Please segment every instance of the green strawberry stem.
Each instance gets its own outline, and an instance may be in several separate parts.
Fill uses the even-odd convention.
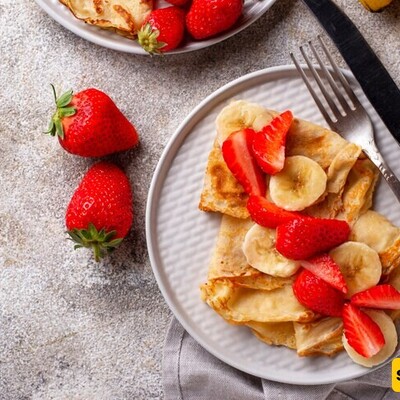
[[[150,23],[147,23],[139,30],[137,38],[138,42],[144,50],[151,54],[161,54],[163,53],[159,50],[164,47],[168,44],[157,40],[160,33],[159,29],[153,29]]]
[[[115,250],[119,245],[122,242],[123,238],[119,238],[113,239],[116,234],[115,230],[108,232],[106,232],[104,228],[99,231],[96,228],[91,222],[87,229],[77,229],[75,228],[67,232],[70,237],[68,239],[76,243],[73,249],[83,248],[83,247],[92,249],[94,253],[95,259],[97,262],[109,253]]]
[[[53,115],[48,129],[45,133],[55,137],[56,133],[61,139],[64,139],[64,132],[62,124],[62,118],[71,116],[76,113],[76,108],[68,105],[72,102],[73,93],[72,89],[66,92],[57,98],[56,90],[52,84],[51,85],[57,109]]]

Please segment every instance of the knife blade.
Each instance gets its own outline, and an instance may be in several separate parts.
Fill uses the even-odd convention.
[[[366,96],[394,138],[400,145],[400,91],[396,84],[377,56],[351,20],[339,7],[330,0],[302,0],[315,16],[321,25],[335,44],[350,69],[363,90]]]

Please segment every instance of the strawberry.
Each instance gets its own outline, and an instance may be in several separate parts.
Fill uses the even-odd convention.
[[[304,306],[315,312],[328,316],[337,317],[341,317],[344,303],[344,295],[308,270],[303,269],[297,277],[293,285],[293,291],[298,301]]]
[[[68,206],[66,214],[66,224],[70,238],[76,243],[75,248],[85,247],[94,249],[96,262],[107,253],[115,249],[129,232],[133,220],[132,193],[128,178],[121,169],[111,163],[105,162],[99,162],[90,168],[74,193]]]
[[[252,194],[260,196],[264,196],[266,191],[266,184],[262,172],[256,163],[250,151],[250,144],[251,138],[254,133],[253,129],[243,129],[233,133],[222,143],[222,155],[229,169],[248,194]]]
[[[57,109],[53,116],[47,133],[53,136],[57,135],[61,146],[67,151],[73,154],[88,157],[100,157],[132,148],[137,144],[139,140],[137,132],[134,126],[128,121],[109,96],[99,90],[91,88],[82,91],[74,95],[71,89],[58,98],[53,85],[51,85],[53,90]]]
[[[350,231],[350,227],[346,221],[331,219],[309,218],[307,219],[297,219],[278,226],[276,233],[276,248],[281,254],[290,259],[299,260],[307,259],[320,253],[325,252],[339,245],[348,239]]]
[[[346,294],[348,290],[343,274],[341,272],[339,265],[327,254],[321,254],[305,261],[302,261],[301,264],[303,267],[317,276],[336,289]]]
[[[293,120],[293,115],[290,110],[285,112],[274,118],[269,125],[267,125],[259,132],[255,135],[252,144],[252,150],[256,160],[262,170],[266,173],[271,175],[281,171],[284,165],[285,157],[285,150],[286,136]]]
[[[172,50],[178,47],[183,38],[185,29],[185,14],[183,10],[175,6],[171,6],[169,7],[153,10],[145,20],[141,28],[138,33],[138,42],[144,50],[151,54],[158,54]]]
[[[180,7],[184,6],[189,3],[190,0],[166,0],[169,4]]]
[[[211,37],[229,29],[234,25],[242,14],[243,6],[243,0],[193,0],[190,9],[186,16],[186,26],[188,31],[193,38],[198,40]]]
[[[309,218],[309,217],[301,215],[300,213],[287,211],[277,206],[273,203],[269,202],[266,198],[261,196],[251,195],[248,200],[247,204],[247,208],[249,212],[252,219],[258,224],[264,227],[275,228],[279,225],[296,219]]]
[[[348,303],[343,307],[343,318],[344,334],[350,346],[358,353],[364,357],[369,358],[375,355],[382,349],[385,344],[385,339],[381,330],[378,324],[372,320],[372,318],[352,304]]]
[[[361,307],[366,307],[382,309],[389,309],[391,310],[400,309],[400,292],[390,284],[381,284],[383,285],[378,285],[364,291],[354,294],[351,298],[351,304]]]

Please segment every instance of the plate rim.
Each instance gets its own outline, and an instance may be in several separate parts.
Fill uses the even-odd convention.
[[[289,77],[297,72],[294,65],[287,64],[258,70],[244,75],[224,85],[203,99],[183,120],[168,141],[155,168],[151,182],[147,198],[145,224],[147,246],[151,266],[159,288],[168,306],[183,328],[207,351],[225,363],[241,371],[260,378],[282,383],[296,385],[319,385],[343,382],[363,376],[382,367],[391,361],[392,356],[385,362],[372,368],[364,368],[359,371],[342,378],[329,378],[313,381],[287,380],[284,376],[280,379],[261,372],[254,371],[231,360],[203,340],[200,334],[196,332],[179,312],[179,304],[175,304],[173,298],[163,283],[162,270],[159,266],[158,238],[155,231],[158,201],[159,196],[172,162],[185,138],[191,133],[192,129],[203,117],[198,115],[202,110],[204,112],[232,96],[229,92],[235,89],[239,91],[242,84],[261,78],[271,76],[265,82],[273,80],[273,74],[285,74]],[[340,69],[351,83],[356,83],[355,78],[349,70]]]
[[[50,16],[54,20],[62,26],[76,35],[90,42],[109,49],[122,52],[129,54],[145,55],[150,56],[150,54],[145,51],[139,46],[131,46],[131,44],[137,44],[133,41],[123,37],[114,32],[114,34],[121,37],[121,43],[107,40],[109,39],[101,35],[96,31],[92,31],[85,28],[86,23],[74,17],[74,19],[64,18],[62,14],[54,11],[49,4],[49,0],[35,0],[38,6]],[[179,48],[162,54],[164,55],[172,55],[188,53],[206,48],[223,41],[237,34],[259,19],[277,0],[263,0],[265,4],[264,8],[256,15],[242,24],[220,35],[206,40],[198,41],[194,41],[195,46],[192,48]],[[79,21],[83,25],[77,25],[73,23]]]

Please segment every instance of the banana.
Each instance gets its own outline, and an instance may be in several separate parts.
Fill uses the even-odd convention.
[[[275,247],[275,238],[276,234],[274,229],[265,228],[256,224],[250,228],[245,237],[242,249],[249,265],[262,272],[277,277],[288,277],[296,273],[300,266],[300,263],[286,258],[277,251]]]
[[[368,10],[372,12],[380,12],[392,2],[392,0],[359,0],[362,5]]]
[[[362,356],[355,351],[349,344],[345,336],[342,337],[344,348],[352,360],[358,364],[367,367],[371,367],[380,364],[389,358],[396,350],[398,339],[396,328],[392,320],[385,312],[376,310],[364,310],[364,312],[370,316],[380,327],[385,339],[385,345],[375,356],[368,358]]]
[[[270,177],[269,190],[269,194],[273,202],[280,207],[290,211],[298,211],[302,210],[316,202],[319,197],[325,192],[327,181],[327,176],[321,166],[310,158],[299,155],[297,156],[286,157],[284,167],[280,172]]]
[[[344,277],[348,288],[347,298],[350,298],[354,294],[374,286],[379,282],[382,272],[382,267],[378,253],[366,244],[362,243],[349,241],[331,250],[329,254],[339,266]]]
[[[223,108],[216,118],[217,140],[220,146],[221,146],[224,140],[233,132],[246,128],[251,128],[259,132],[263,127],[269,123],[276,114],[268,110],[257,104],[248,102],[244,100],[239,100],[230,103],[229,105]]]

